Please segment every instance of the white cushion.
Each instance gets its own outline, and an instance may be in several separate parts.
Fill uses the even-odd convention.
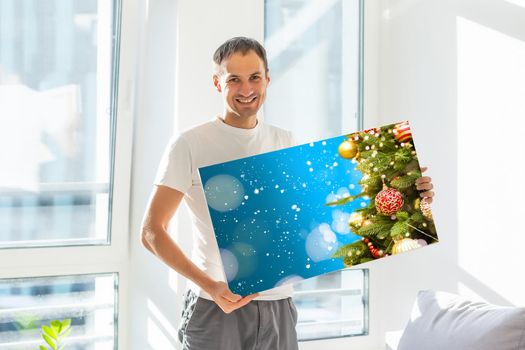
[[[403,333],[403,330],[398,330],[396,331],[386,332],[385,335],[385,340],[386,350],[397,350],[400,339]]]
[[[429,291],[420,291],[418,295],[412,311],[411,319],[405,329],[399,343],[398,350],[525,350],[525,307],[500,307],[481,302],[474,302],[450,293]]]

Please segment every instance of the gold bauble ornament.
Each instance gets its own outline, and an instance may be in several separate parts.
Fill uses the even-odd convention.
[[[355,212],[351,214],[348,221],[349,225],[353,226],[360,227],[363,225],[364,219],[363,214],[359,212]]]
[[[395,242],[393,247],[392,250],[392,254],[394,255],[405,252],[415,249],[420,248],[421,246],[418,241],[410,238],[405,238]]]
[[[428,219],[433,220],[433,218],[430,206],[427,201],[423,200],[420,203],[420,209],[423,215]]]
[[[343,158],[347,159],[351,159],[355,158],[358,152],[358,148],[357,143],[351,140],[345,140],[339,145],[338,150],[339,155]]]

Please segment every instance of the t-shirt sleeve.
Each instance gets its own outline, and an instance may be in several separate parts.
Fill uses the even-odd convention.
[[[294,133],[290,131],[288,131],[288,137],[289,145],[286,147],[292,147],[297,145],[297,143]]]
[[[154,182],[155,185],[164,185],[179,191],[185,193],[191,188],[192,182],[192,168],[191,153],[189,145],[182,135],[179,135],[171,139],[166,148],[162,157]]]

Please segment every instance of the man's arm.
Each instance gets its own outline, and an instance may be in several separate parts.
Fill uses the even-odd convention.
[[[241,298],[240,295],[234,294],[230,291],[226,283],[212,280],[208,275],[201,270],[189,259],[185,255],[180,248],[173,240],[167,232],[167,228],[170,220],[178,208],[184,195],[183,193],[174,189],[164,186],[155,186],[149,201],[142,224],[141,241],[144,246],[166,264],[180,274],[191,280],[208,293],[225,313],[229,313],[245,305],[259,294],[254,294]]]

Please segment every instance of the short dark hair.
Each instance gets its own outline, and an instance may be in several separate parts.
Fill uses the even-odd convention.
[[[229,58],[233,53],[241,52],[244,56],[252,49],[259,57],[263,61],[266,74],[268,71],[268,64],[266,55],[266,51],[262,45],[256,40],[251,38],[243,37],[235,37],[228,40],[218,47],[213,56],[214,64],[220,65],[224,60]]]

